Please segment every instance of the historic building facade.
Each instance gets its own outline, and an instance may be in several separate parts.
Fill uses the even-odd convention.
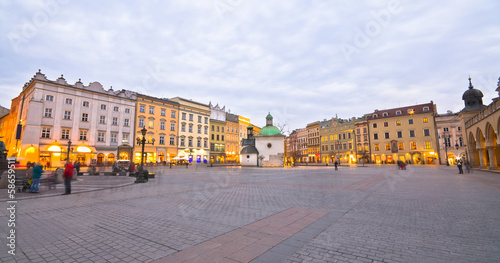
[[[125,90],[119,90],[115,91],[111,88],[106,91],[99,82],[93,82],[86,86],[79,80],[74,85],[68,84],[62,75],[55,81],[48,80],[39,70],[29,82],[25,84],[19,96],[13,100],[11,113],[17,125],[15,132],[10,133],[10,155],[24,157],[23,162],[40,162],[45,165],[49,164],[53,167],[61,167],[68,159],[68,146],[69,148],[69,161],[78,161],[85,165],[103,165],[110,164],[119,158],[118,147],[129,149],[129,159],[133,143],[132,138],[134,131],[134,118],[136,93]]]
[[[336,161],[341,164],[351,164],[356,162],[356,155],[354,147],[354,121],[351,119],[332,118],[331,120],[320,122],[321,143],[322,157],[321,161],[323,162],[332,163]]]
[[[463,128],[461,120],[458,113],[452,113],[451,111],[445,114],[439,114],[435,116],[436,124],[436,129],[438,134],[439,162],[440,164],[451,165],[456,165],[457,161],[463,158],[465,160],[466,155],[466,151]]]
[[[208,162],[210,154],[209,137],[209,127],[210,109],[209,105],[178,97],[174,97],[169,100],[179,103],[179,111],[178,142],[178,157],[188,159],[189,162],[203,163]]]
[[[416,164],[437,164],[439,148],[438,145],[437,133],[435,129],[435,123],[436,107],[432,101],[428,103],[384,110],[376,110],[367,116],[369,128],[371,144],[371,158],[373,162],[390,164],[395,163],[399,160],[407,163]]]
[[[319,121],[315,121],[317,122],[310,123],[306,126],[308,133],[308,162],[315,163],[319,162],[320,160],[320,136],[319,125]]]
[[[483,94],[478,90],[473,88],[469,77],[469,88],[464,94],[462,98],[465,104],[465,108],[461,111],[459,115],[462,119],[466,134],[468,154],[466,157],[466,161],[471,163],[472,167],[477,167],[481,169],[498,170],[500,162],[500,149],[498,139],[500,128],[500,77],[496,91],[499,92],[499,97],[493,99],[493,102],[487,106],[483,105],[482,100]]]
[[[218,104],[214,106],[209,102],[210,112],[210,138],[209,142],[210,146],[210,163],[226,163],[226,149],[225,144],[226,124],[226,120],[225,105],[222,109]]]
[[[233,114],[229,113],[226,113],[226,129],[225,136],[226,142],[226,162],[231,163],[239,163],[240,158],[239,157],[240,152],[239,127],[239,122],[238,115]]]
[[[134,160],[137,164],[141,162],[141,153],[142,149],[141,145],[137,142],[137,138],[142,139],[141,129],[147,129],[144,156],[145,163],[157,163],[170,162],[178,155],[177,147],[179,103],[166,99],[162,99],[138,93],[137,97],[135,117],[136,121],[135,134],[134,139],[136,146],[134,150]]]
[[[369,127],[368,122],[366,116],[360,118],[354,119],[354,129],[356,137],[355,136],[356,154],[357,162],[362,164],[370,162],[370,155],[371,157],[370,148],[370,144]]]

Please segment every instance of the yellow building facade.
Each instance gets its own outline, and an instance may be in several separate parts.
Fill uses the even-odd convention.
[[[142,146],[137,142],[137,138],[142,138],[141,131],[144,127],[147,131],[146,136],[146,143],[144,153],[144,163],[158,163],[169,162],[177,156],[177,143],[179,116],[179,103],[174,101],[138,94],[137,97],[136,109],[135,134],[134,141],[135,145],[134,150],[134,163],[141,163],[141,156]]]
[[[370,138],[370,143],[371,161],[378,164],[393,164],[401,161],[411,164],[438,164],[438,157],[439,149],[435,121],[436,107],[431,100],[431,103],[410,106],[384,110],[376,110],[372,113],[366,116],[368,121]]]
[[[226,148],[226,163],[239,163],[240,158],[239,157],[240,148],[239,139],[239,123],[238,116],[230,113],[226,113],[226,129],[225,136],[226,142],[225,140]]]

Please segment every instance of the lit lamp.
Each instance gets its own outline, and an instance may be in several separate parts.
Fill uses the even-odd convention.
[[[136,179],[135,183],[143,183],[148,181],[148,171],[144,171],[144,152],[145,144],[150,144],[154,145],[154,140],[153,138],[151,143],[147,142],[145,138],[147,131],[144,126],[141,131],[142,137],[143,138],[139,137],[136,138],[137,144],[141,145],[142,143],[141,160],[141,164],[139,170],[139,174]]]

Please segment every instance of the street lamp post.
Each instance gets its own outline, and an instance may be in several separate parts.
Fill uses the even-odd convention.
[[[70,139],[68,142],[67,158],[67,163],[70,163],[70,157],[69,159],[71,146],[72,143]]]
[[[451,137],[451,135],[449,135],[443,134],[444,145],[445,149],[445,155],[446,165],[449,166],[448,156],[447,153],[447,149],[448,145],[446,144],[448,144],[447,139],[449,140]]]
[[[155,139],[153,138],[151,143],[147,143],[145,138],[147,131],[144,126],[142,130],[141,129],[142,138],[138,137],[136,138],[137,144],[141,145],[142,143],[141,160],[141,164],[139,170],[139,174],[136,179],[135,183],[143,183],[148,181],[148,176],[149,172],[148,171],[144,171],[144,156],[145,144],[150,144],[154,145]]]

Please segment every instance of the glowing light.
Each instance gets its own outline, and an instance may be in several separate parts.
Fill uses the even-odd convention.
[[[61,148],[59,146],[53,145],[54,146],[50,146],[48,149],[48,151],[57,152],[61,152]]]
[[[76,150],[77,152],[88,153],[92,152],[90,148],[85,146],[78,146]]]

